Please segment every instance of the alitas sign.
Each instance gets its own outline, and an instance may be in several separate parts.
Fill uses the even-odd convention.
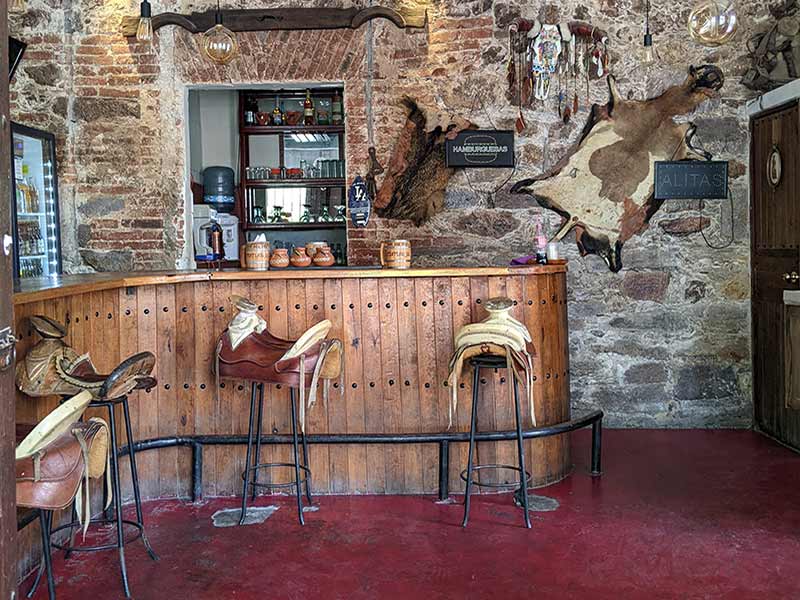
[[[728,161],[655,161],[655,183],[654,200],[682,199],[724,199],[728,197]]]
[[[465,130],[458,133],[454,139],[446,140],[445,147],[446,166],[464,168],[513,168],[515,164],[514,143],[514,132],[503,130]]]

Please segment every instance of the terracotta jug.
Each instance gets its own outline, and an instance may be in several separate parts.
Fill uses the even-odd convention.
[[[329,267],[335,264],[335,258],[331,252],[330,247],[326,245],[318,248],[313,258],[313,264],[318,267]]]
[[[283,248],[276,248],[273,252],[269,263],[271,268],[284,268],[289,267],[290,261],[287,249]]]
[[[304,247],[295,247],[291,257],[290,262],[293,267],[308,267],[312,262],[311,256],[308,256]]]

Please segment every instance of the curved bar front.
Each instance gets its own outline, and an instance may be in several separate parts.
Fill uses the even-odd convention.
[[[215,341],[233,314],[227,298],[233,293],[257,301],[272,333],[292,339],[325,317],[333,322],[332,335],[344,340],[345,376],[332,387],[327,404],[320,399],[307,413],[308,433],[414,433],[447,431],[449,392],[446,382],[455,333],[462,325],[484,319],[487,298],[504,295],[515,301],[514,316],[526,324],[533,338],[535,408],[539,427],[570,420],[566,286],[566,265],[540,267],[388,270],[346,269],[295,271],[213,271],[75,275],[24,284],[13,298],[19,357],[38,340],[26,317],[43,313],[68,327],[67,343],[91,357],[99,371],[108,372],[129,355],[146,350],[156,354],[158,387],[130,397],[133,427],[137,440],[179,436],[247,434],[250,386],[245,381],[222,381],[217,398],[212,371]],[[360,445],[311,445],[310,456],[314,493],[435,493],[439,487],[436,444]],[[191,497],[191,452],[174,446],[138,454],[139,477],[144,497]],[[203,494],[235,496],[241,492],[244,446],[208,446],[203,455]],[[548,485],[567,476],[571,467],[568,433],[526,441],[526,458],[534,486]],[[502,370],[482,375],[479,429],[486,431],[514,429],[513,406],[508,403],[507,376]],[[265,391],[264,434],[289,432],[288,389],[269,385]],[[514,441],[479,442],[477,463],[515,464],[517,448]],[[57,398],[31,398],[17,394],[17,422],[37,422],[55,406]],[[468,431],[471,406],[471,374],[465,371],[461,383],[453,430]],[[464,490],[459,475],[467,462],[467,444],[460,443],[450,446],[450,490]],[[263,448],[263,462],[290,462],[290,448],[281,444]],[[531,428],[530,415],[524,414],[523,428]]]

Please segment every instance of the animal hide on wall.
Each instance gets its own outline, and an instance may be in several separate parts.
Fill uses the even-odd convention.
[[[752,63],[742,79],[742,84],[755,91],[769,91],[798,78],[800,62],[800,7],[797,0],[787,0],[770,7],[771,21],[768,29],[755,35],[747,40],[747,47]]]
[[[393,150],[381,187],[373,204],[378,215],[386,218],[409,219],[420,225],[442,210],[446,185],[455,170],[445,167],[445,140],[454,138],[461,130],[476,128],[466,120],[448,124],[445,128],[438,126],[427,132],[427,119],[424,113],[411,98],[404,98],[402,102],[408,112],[407,120]]]
[[[724,82],[722,71],[715,66],[704,65],[697,68],[690,67],[688,76],[682,84],[670,87],[660,96],[647,100],[626,100],[619,94],[613,76],[608,77],[610,100],[605,106],[593,105],[589,119],[578,141],[553,168],[539,176],[517,182],[511,189],[511,193],[526,193],[532,195],[540,205],[559,213],[565,220],[555,239],[561,239],[574,227],[580,255],[599,254],[614,273],[622,268],[621,250],[627,240],[648,228],[650,219],[663,203],[653,200],[654,162],[666,160],[709,160],[711,155],[691,145],[696,127],[690,123],[677,124],[672,117],[691,113],[704,101],[717,95]]]

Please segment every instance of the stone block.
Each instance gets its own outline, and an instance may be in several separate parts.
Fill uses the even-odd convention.
[[[663,363],[648,362],[635,364],[630,367],[625,371],[624,380],[625,384],[641,384],[662,383],[667,381],[667,371]]]
[[[623,285],[623,293],[631,299],[658,302],[663,302],[670,280],[670,273],[662,272],[652,271],[654,272],[629,272],[625,274]]]
[[[125,272],[133,270],[134,266],[134,253],[130,250],[123,250],[101,251],[86,249],[81,249],[80,254],[84,261],[98,272]]]
[[[738,391],[737,380],[735,370],[731,367],[705,363],[699,363],[682,367],[677,370],[674,392],[677,399],[682,400],[694,400],[727,398],[735,395]]]

